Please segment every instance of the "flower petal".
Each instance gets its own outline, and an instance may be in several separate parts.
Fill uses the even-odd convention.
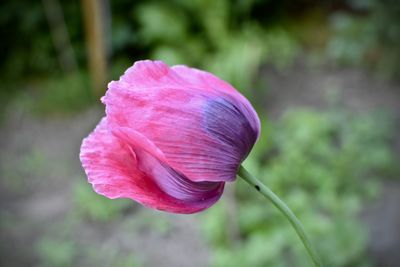
[[[160,188],[169,195],[181,200],[192,202],[200,201],[205,203],[211,199],[212,204],[217,200],[222,193],[224,182],[194,182],[190,180],[182,174],[170,167],[164,159],[164,156],[156,152],[155,154],[151,148],[157,148],[152,143],[139,133],[126,127],[121,127],[111,130],[113,134],[122,140],[134,150],[138,160],[137,165],[139,169],[149,175]]]
[[[155,88],[161,85],[166,86],[180,86],[183,82],[180,76],[170,69],[168,65],[167,65],[161,61],[144,60],[135,62],[133,66],[127,69],[124,74],[120,78],[119,83],[124,85],[124,87],[128,87],[135,90],[144,89]]]
[[[233,103],[244,113],[249,120],[252,127],[259,133],[261,128],[259,119],[257,114],[253,108],[250,102],[242,95],[231,85],[223,80],[212,74],[208,72],[193,68],[188,67],[184,65],[178,65],[170,68],[176,72],[185,82],[193,85],[193,87],[201,88],[205,88],[209,91],[214,91],[219,92]]]
[[[164,64],[159,62],[146,61],[137,63],[124,74],[119,81],[110,83],[106,96],[102,100],[106,105],[106,111],[109,122],[113,128],[126,127],[140,133],[152,142],[162,151],[169,165],[193,181],[231,181],[235,179],[238,166],[248,154],[258,137],[259,131],[259,123],[257,115],[249,103],[238,93],[239,97],[216,90],[211,90],[210,84],[206,89],[204,83],[195,84],[196,79],[189,81]],[[215,82],[217,88],[220,83]],[[209,82],[213,84],[213,78]]]
[[[220,184],[211,190],[207,190],[212,187],[207,187],[206,192],[202,195],[198,193],[189,191],[186,196],[178,190],[189,189],[192,187],[174,187],[170,184],[161,185],[158,181],[173,181],[174,177],[178,175],[174,170],[167,166],[158,159],[157,156],[162,156],[159,151],[153,150],[154,146],[152,146],[147,143],[143,143],[144,139],[132,139],[132,133],[127,134],[121,131],[125,135],[126,139],[121,139],[112,134],[108,127],[107,119],[103,118],[92,134],[83,140],[80,157],[89,181],[93,186],[96,192],[110,198],[130,198],[141,203],[146,206],[156,209],[179,213],[193,213],[204,209],[210,206],[217,201],[222,193],[223,188],[223,184]],[[145,144],[149,151],[141,149],[140,144]],[[184,179],[183,175],[178,178]]]
[[[188,84],[191,84],[197,88],[209,91],[218,91],[230,94],[236,95],[240,95],[230,84],[224,81],[212,74],[198,69],[188,67],[184,65],[177,65],[170,68],[176,73],[176,74]]]

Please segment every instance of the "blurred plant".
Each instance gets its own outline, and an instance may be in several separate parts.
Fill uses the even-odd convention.
[[[372,48],[375,40],[374,39],[372,26],[366,18],[359,18],[343,13],[333,14],[331,18],[331,23],[334,34],[328,43],[327,48],[327,54],[329,58],[336,60],[339,64],[346,65],[362,64],[365,60],[365,56]]]
[[[18,105],[25,110],[41,115],[48,114],[63,114],[80,111],[87,107],[90,104],[94,103],[94,98],[90,90],[88,78],[86,73],[78,72],[71,74],[54,76],[46,80],[36,81],[31,84],[29,90],[20,93],[19,96],[15,98],[14,104]]]
[[[219,1],[177,1],[169,3],[153,1],[140,5],[136,12],[139,26],[139,34],[142,44],[151,48],[150,53],[152,58],[165,60],[168,64],[187,64],[205,69],[224,79],[228,80],[237,88],[249,97],[251,93],[251,87],[261,65],[267,61],[282,68],[289,64],[297,54],[298,48],[297,42],[286,32],[279,28],[272,28],[268,29],[258,20],[249,18],[247,13],[254,7],[255,2],[249,1],[242,10],[237,8],[244,3],[237,2],[233,3],[227,0]]]
[[[109,199],[99,195],[94,192],[92,188],[88,186],[86,182],[80,182],[75,185],[74,196],[75,205],[76,207],[75,211],[79,217],[87,218],[96,221],[108,221],[120,216],[123,210],[129,208],[132,204],[132,202],[126,199],[121,199],[112,201]]]
[[[202,0],[188,1],[176,0],[167,2],[158,0],[142,2],[122,1],[110,2],[112,22],[111,40],[106,40],[111,44],[112,50],[110,54],[111,66],[117,66],[122,61],[131,63],[137,59],[150,57],[163,60],[170,64],[186,64],[208,70],[228,80],[249,97],[260,65],[266,62],[276,65],[281,68],[290,63],[296,55],[299,47],[296,40],[278,25],[278,20],[265,20],[265,16],[277,18],[275,10],[280,10],[287,4],[271,5],[257,1],[216,1]],[[3,52],[0,65],[0,76],[4,83],[0,90],[2,99],[21,89],[27,89],[26,83],[31,84],[32,78],[54,76],[43,84],[39,83],[39,89],[34,91],[44,99],[38,105],[41,113],[50,113],[59,108],[61,112],[72,110],[90,104],[85,74],[73,74],[66,77],[61,75],[61,71],[52,42],[43,7],[41,2],[33,3],[25,0],[17,3],[11,2],[1,6],[0,30],[8,37],[8,42],[4,42],[0,45]],[[75,2],[60,0],[70,38],[79,66],[84,67],[86,53],[84,47],[80,5]],[[258,8],[264,9],[264,14],[256,12]],[[25,77],[22,81],[18,77]]]
[[[331,23],[333,30],[333,35],[327,46],[327,53],[329,57],[337,61],[341,64],[362,66],[360,65],[365,65],[386,77],[399,78],[400,72],[400,2],[395,0],[348,0],[349,8],[353,10],[353,13],[347,12],[334,13],[331,17]]]
[[[39,265],[44,267],[49,266],[59,267],[72,266],[97,266],[136,267],[143,266],[142,262],[143,258],[131,252],[131,248],[121,244],[120,234],[134,235],[148,231],[163,236],[171,232],[171,224],[166,214],[151,212],[144,209],[133,212],[127,212],[133,205],[131,201],[126,199],[114,200],[112,201],[95,193],[85,182],[80,181],[75,184],[73,192],[73,206],[65,213],[63,218],[48,226],[45,233],[35,244],[35,251],[38,257]],[[7,224],[5,213],[0,222],[3,226]],[[104,235],[105,230],[108,234]]]
[[[376,45],[380,51],[381,55],[381,59],[378,63],[377,69],[387,76],[398,78],[400,77],[400,2],[395,0],[374,0],[372,6],[372,20],[371,22],[374,26],[374,34],[376,41]]]
[[[98,247],[88,247],[84,248],[81,257],[80,263],[74,266],[105,266],[126,267],[138,267],[142,265],[139,259],[134,254],[130,253],[123,253],[119,252],[117,248],[109,245],[105,245]],[[99,250],[101,251],[99,254]]]
[[[41,262],[43,267],[47,266],[56,267],[64,267],[73,266],[73,261],[75,256],[77,252],[75,245],[71,240],[59,240],[45,239],[41,239],[38,243],[36,247],[38,252],[39,258]]]
[[[56,236],[47,236],[42,238],[37,242],[35,247],[38,253],[40,266],[47,267],[47,266],[56,267],[81,266],[101,266],[130,267],[137,267],[142,266],[137,257],[130,253],[120,253],[115,247],[108,245],[91,244],[75,241],[68,237],[60,238]]]
[[[0,47],[2,52],[0,66],[1,72],[1,76],[10,79],[15,79],[25,75],[39,74],[44,73],[53,73],[59,71],[56,54],[51,37],[43,6],[41,1],[26,1],[10,2],[4,3],[0,8],[1,19],[0,20],[0,31],[8,38],[7,42],[1,42]],[[81,16],[76,14],[80,14],[80,5],[78,2],[60,1],[62,5],[71,38],[75,48],[79,51],[80,59],[82,59],[82,52],[84,44],[82,42]]]
[[[367,255],[367,236],[365,226],[357,218],[363,203],[371,197],[377,196],[379,189],[378,178],[383,176],[393,168],[396,162],[388,143],[392,132],[390,119],[380,114],[371,114],[355,115],[345,111],[336,109],[325,113],[307,110],[296,110],[289,112],[277,123],[267,128],[268,138],[262,137],[255,150],[244,165],[250,169],[285,201],[302,221],[320,253],[323,261],[327,266],[370,266]],[[240,239],[232,243],[225,230],[230,228],[225,226],[230,223],[227,219],[221,205],[207,212],[204,228],[207,236],[215,248],[213,266],[310,266],[299,240],[293,233],[289,224],[282,224],[283,220],[272,205],[265,205],[259,195],[249,194],[247,186],[238,185],[236,194],[239,208],[238,219],[240,231]]]
[[[161,236],[166,236],[170,234],[174,229],[169,218],[168,219],[168,214],[156,211],[151,211],[144,209],[138,209],[134,214],[125,220],[123,229],[129,232],[134,232],[138,233],[142,232],[149,231],[156,233]]]
[[[327,56],[341,64],[367,66],[377,70],[387,76],[399,77],[400,55],[400,2],[396,0],[345,0],[333,3],[332,1],[308,1],[306,6],[302,0],[287,1],[233,1],[223,0],[219,1],[201,0],[188,1],[174,0],[168,2],[157,0],[142,2],[134,2],[127,0],[111,1],[112,25],[111,35],[107,41],[111,46],[110,56],[111,66],[118,66],[122,60],[131,63],[137,59],[150,57],[154,59],[161,59],[170,64],[186,64],[208,70],[230,81],[248,97],[253,96],[252,87],[258,87],[253,78],[258,74],[259,65],[267,63],[282,68],[290,63],[299,52],[299,39],[311,47],[319,47],[327,42]],[[0,30],[8,41],[1,43],[0,77],[3,81],[0,90],[0,106],[9,101],[9,96],[22,89],[26,89],[32,78],[54,76],[49,87],[56,87],[65,82],[59,65],[42,3],[25,0],[7,2],[0,7]],[[75,1],[60,0],[67,28],[79,67],[85,67],[85,52],[80,5]],[[76,87],[70,87],[70,90],[61,90],[65,95],[56,92],[60,99],[56,98],[54,107],[75,109],[68,95]],[[86,97],[76,97],[78,105],[88,105],[90,101],[80,101]],[[331,28],[323,26],[326,17],[330,17]],[[52,107],[45,107],[42,112],[51,112]],[[53,99],[49,97],[43,99],[52,103]]]
[[[0,162],[0,173],[2,178],[0,182],[0,186],[4,187],[6,191],[15,195],[25,195],[31,188],[39,183],[40,179],[37,177],[42,177],[44,173],[45,166],[48,161],[48,158],[43,151],[37,148],[32,149],[23,153],[17,157],[7,157],[3,156]],[[16,169],[16,165],[20,166]]]

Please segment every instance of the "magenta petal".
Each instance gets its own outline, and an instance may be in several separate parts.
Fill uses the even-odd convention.
[[[178,65],[170,68],[187,84],[192,84],[196,88],[207,91],[216,91],[223,92],[229,94],[241,96],[238,92],[234,87],[228,83],[220,79],[214,75],[205,71],[200,70],[193,68],[188,67],[184,65]]]
[[[237,168],[247,155],[256,141],[259,133],[259,121],[255,112],[247,100],[226,83],[210,74],[183,67],[170,68],[162,62],[143,61],[137,63],[124,74],[119,81],[110,83],[106,96],[102,99],[105,104],[108,121],[113,128],[125,127],[134,130],[147,138],[162,152],[168,165],[179,172],[192,181],[233,181],[236,177]],[[188,79],[191,71],[196,72]]]
[[[180,200],[184,200],[190,202],[201,202],[203,205],[208,203],[211,205],[219,198],[222,193],[224,182],[194,182],[190,180],[182,174],[170,167],[166,161],[163,155],[153,151],[152,148],[156,148],[151,142],[135,131],[125,127],[122,127],[112,130],[113,134],[128,144],[136,154],[137,158],[137,165],[140,170],[149,175],[160,188],[169,195],[174,197]]]
[[[124,74],[121,78],[119,82],[132,89],[147,89],[157,87],[161,85],[170,85],[179,86],[182,82],[181,77],[179,76],[173,71],[166,64],[161,61],[156,61],[144,60],[136,62],[132,67],[127,69]]]
[[[236,90],[233,86],[221,79],[211,73],[193,68],[188,67],[184,65],[178,65],[170,68],[175,71],[185,82],[191,84],[195,87],[212,92],[219,92],[221,96],[227,98],[231,102],[235,104],[246,116],[254,130],[259,134],[261,128],[259,119],[257,114],[248,100]]]
[[[122,130],[117,131],[122,138],[117,137],[109,131],[107,121],[104,117],[91,135],[83,140],[80,157],[89,181],[93,186],[96,192],[110,198],[130,198],[141,203],[146,206],[156,209],[179,213],[192,213],[205,209],[217,201],[222,193],[223,187],[223,183],[210,185],[201,185],[197,188],[190,184],[184,186],[181,184],[174,188],[174,178],[177,174],[157,157],[162,155],[154,146],[139,135],[135,135],[128,131]],[[162,184],[158,181],[170,181],[172,182]],[[183,176],[177,180],[182,184]],[[142,149],[140,145],[145,145],[147,150]],[[183,181],[187,183],[187,179]]]

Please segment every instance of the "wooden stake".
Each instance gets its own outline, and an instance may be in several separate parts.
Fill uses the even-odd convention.
[[[104,35],[105,31],[102,6],[102,0],[82,0],[83,15],[84,19],[86,40],[86,44],[88,60],[88,64],[91,77],[92,87],[95,95],[99,96],[103,95],[106,89],[107,77],[107,68],[106,51]]]

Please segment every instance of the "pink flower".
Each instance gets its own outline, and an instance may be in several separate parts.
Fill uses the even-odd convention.
[[[81,161],[90,182],[96,192],[109,198],[130,198],[148,207],[176,213],[194,213],[210,207],[218,200],[223,192],[225,182],[235,180],[238,167],[251,150],[259,135],[260,127],[258,116],[249,102],[229,84],[207,72],[183,66],[170,67],[162,62],[145,60],[137,62],[127,70],[120,80],[109,83],[107,92],[102,101],[106,107],[106,115],[91,134],[83,140],[80,156]]]

